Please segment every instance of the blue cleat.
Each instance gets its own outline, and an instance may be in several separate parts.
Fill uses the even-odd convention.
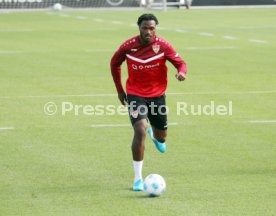
[[[153,133],[152,128],[148,128],[147,131],[150,136],[151,139],[155,145],[159,152],[164,153],[166,152],[166,145],[165,141],[164,143],[162,143],[158,141],[153,137]]]
[[[142,179],[137,180],[135,183],[134,181],[133,187],[133,191],[143,191],[144,187],[143,188],[143,183]]]

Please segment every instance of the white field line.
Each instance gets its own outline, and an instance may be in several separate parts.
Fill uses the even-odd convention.
[[[83,51],[90,53],[99,52],[114,52],[114,49],[87,49]]]
[[[116,31],[116,29],[114,28],[94,28],[92,29],[85,29],[73,30],[70,32],[92,32],[107,31]],[[113,51],[115,52],[114,48]]]
[[[76,95],[54,95],[53,97],[49,95],[47,96],[48,95],[42,96],[19,96],[16,98],[54,98],[52,97],[56,98],[69,97],[110,97],[117,96],[117,94],[113,93],[108,93],[106,94],[92,94]]]
[[[14,99],[12,98],[19,99],[26,99],[31,98],[29,99],[36,98],[58,98],[77,97],[117,97],[117,94],[115,93],[100,93],[98,94],[85,94],[65,95],[39,95],[19,96],[0,96],[0,99]],[[179,95],[229,95],[234,94],[232,95],[238,94],[242,95],[251,94],[275,94],[276,92],[276,90],[271,90],[269,91],[253,91],[233,92],[190,92],[170,93],[166,93],[166,95],[172,95],[170,96]]]
[[[104,20],[99,18],[95,18],[97,19],[94,19],[94,21],[99,22],[104,22]]]
[[[238,28],[243,29],[264,29],[269,28],[267,29],[276,28],[276,25],[269,25],[267,26],[241,26]]]
[[[253,8],[267,8],[267,9],[271,8],[275,8],[275,5],[236,5],[232,6],[228,5],[223,5],[225,6],[193,6],[192,9],[195,10],[208,10],[213,9],[211,10],[216,9],[220,10],[223,9],[230,9],[228,10],[236,9]]]
[[[90,127],[95,128],[110,127],[131,127],[131,124],[93,124],[91,125],[90,126]],[[169,126],[175,126],[179,124],[176,122],[171,122],[173,123],[168,123]]]
[[[3,54],[19,54],[23,52],[24,51],[16,50],[0,50],[0,55]]]
[[[0,127],[0,131],[7,130],[14,130],[16,128],[12,127]]]
[[[33,32],[33,30],[31,29],[0,29],[0,32],[5,33],[5,32],[8,33],[17,32],[15,33],[22,32]]]
[[[108,127],[129,127],[132,125],[128,124],[93,124],[89,126],[93,128]]]
[[[120,25],[124,23],[120,21],[119,21],[114,21],[110,22],[113,24]]]
[[[268,41],[262,40],[251,39],[252,40],[248,40],[251,42],[256,43],[268,43]]]
[[[181,29],[177,29],[174,31],[181,33],[189,32],[187,30]]]
[[[224,39],[233,40],[237,39],[237,37],[233,36],[229,36],[225,35],[227,36],[223,36]]]
[[[67,17],[65,18],[70,17],[68,14],[61,14],[58,16],[63,17]]]
[[[175,93],[166,93],[166,95],[215,95],[232,94],[272,94],[276,93],[276,90],[273,90],[269,91],[252,91],[236,92],[191,92]]]
[[[157,27],[157,30],[169,30],[167,28],[163,27],[159,27],[161,26]]]
[[[250,123],[276,123],[276,120],[252,120],[250,121],[248,122]]]
[[[199,33],[198,34],[202,36],[206,36],[211,37],[215,35],[213,33],[201,32]]]
[[[229,49],[235,49],[239,47],[229,46],[223,46],[221,47],[192,47],[182,48],[185,50],[214,50]]]
[[[178,124],[178,122],[172,122],[167,124],[170,126],[177,126]]]
[[[199,27],[195,26],[193,27],[184,27],[184,31],[185,30],[196,30],[201,29]],[[176,29],[182,29],[183,27],[179,27]]]
[[[89,18],[82,16],[81,16],[76,16],[75,18],[79,20],[85,20]]]

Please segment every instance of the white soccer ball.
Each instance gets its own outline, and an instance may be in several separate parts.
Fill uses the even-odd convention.
[[[53,9],[56,11],[61,11],[62,9],[62,5],[60,3],[56,3],[55,5],[54,3]]]
[[[164,178],[158,174],[149,174],[145,179],[143,183],[144,189],[144,191],[150,196],[154,196],[152,197],[159,196],[165,191],[166,185]]]

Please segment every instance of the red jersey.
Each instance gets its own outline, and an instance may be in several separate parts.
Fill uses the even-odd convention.
[[[126,92],[129,94],[145,97],[157,97],[163,95],[166,91],[168,79],[167,78],[167,71],[166,60],[168,60],[174,65],[178,72],[186,74],[187,71],[185,63],[172,46],[167,41],[155,35],[151,44],[143,45],[140,41],[140,36],[138,35],[124,42],[114,54],[111,60],[111,71],[118,93],[124,92],[121,81],[121,64],[127,59],[128,77],[126,84]]]

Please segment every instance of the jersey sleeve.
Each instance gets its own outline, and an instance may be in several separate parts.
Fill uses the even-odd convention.
[[[122,84],[121,77],[121,66],[124,61],[125,61],[126,55],[125,50],[123,46],[124,45],[120,46],[118,50],[116,51],[111,59],[110,65],[111,71],[112,76],[118,93],[123,93],[124,91]]]
[[[175,50],[170,44],[167,44],[167,46],[165,50],[165,55],[167,60],[171,62],[177,70],[179,74],[180,73],[184,73],[186,76],[187,70],[186,64],[185,62],[179,55]]]

